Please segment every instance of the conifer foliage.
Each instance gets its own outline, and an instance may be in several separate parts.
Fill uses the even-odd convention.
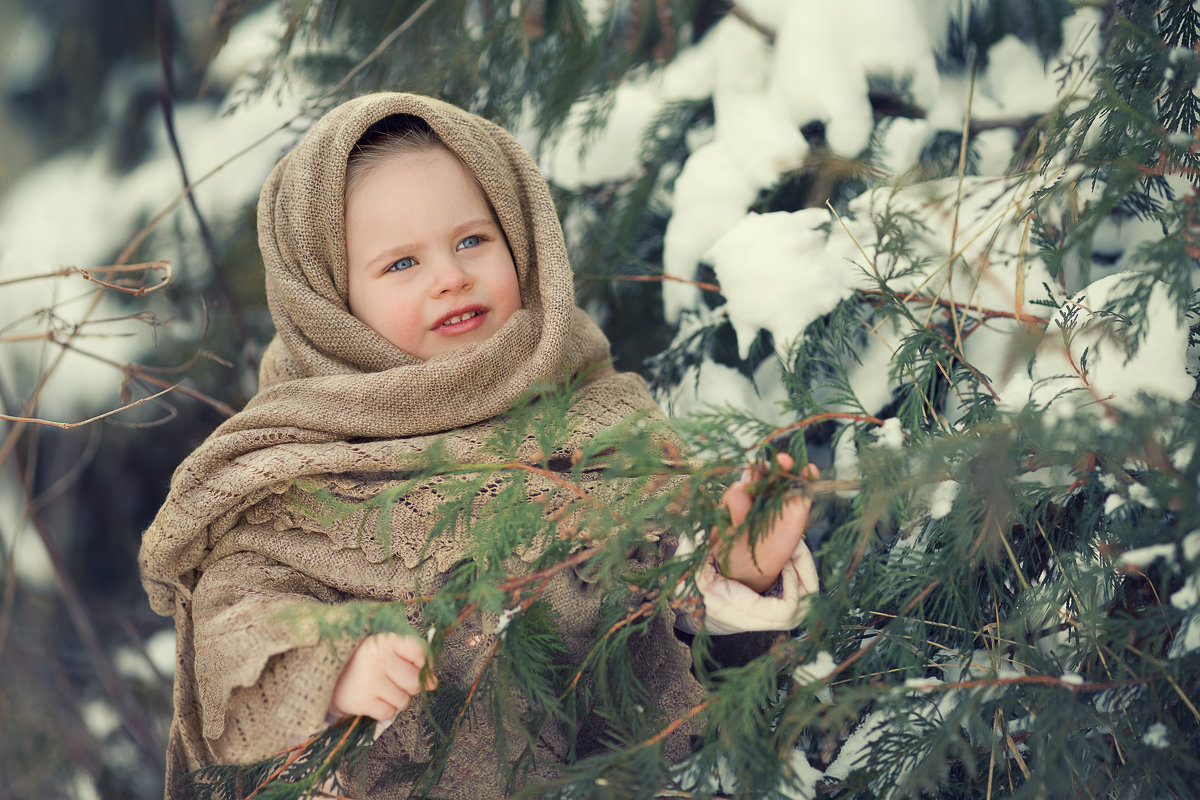
[[[1004,31],[986,4],[950,24],[933,66],[945,94],[960,86],[968,99],[953,131],[941,129],[919,71],[865,73],[867,125],[857,147],[838,106],[799,122],[802,152],[758,187],[704,249],[666,272],[682,289],[668,294],[661,350],[647,368],[666,405],[688,413],[670,434],[636,419],[583,447],[569,446],[569,388],[513,410],[508,429],[479,465],[427,462],[423,473],[457,476],[443,525],[475,506],[477,550],[419,610],[433,648],[469,613],[502,620],[495,653],[470,696],[434,694],[426,706],[431,737],[443,742],[474,714],[500,715],[510,723],[494,754],[518,787],[538,731],[554,725],[576,733],[593,712],[606,720],[602,749],[529,793],[575,797],[1192,797],[1200,762],[1200,412],[1197,406],[1200,222],[1196,204],[1200,12],[1188,1],[1042,5]],[[817,495],[820,520],[810,535],[823,582],[803,625],[745,664],[723,664],[710,636],[695,637],[696,671],[712,693],[683,718],[663,719],[629,676],[628,644],[654,615],[688,613],[697,601],[688,590],[704,552],[635,571],[628,566],[664,532],[723,529],[717,497],[749,457],[770,464],[778,451],[821,464],[825,480],[806,484],[776,468],[763,476],[753,524],[765,522],[792,490]],[[793,43],[790,12],[745,2],[709,30],[704,7],[615,2],[591,20],[576,2],[494,6],[446,4],[439,19],[518,42],[526,72],[506,89],[484,66],[470,79],[472,104],[451,86],[416,85],[483,111],[515,110],[518,83],[535,98],[548,152],[570,140],[572,125],[604,142],[605,103],[619,113],[623,89],[657,86],[644,62],[682,51],[661,75],[737,24],[769,51]],[[562,206],[583,273],[608,276],[592,307],[624,314],[653,290],[620,279],[675,256],[691,166],[708,143],[731,141],[728,100],[660,87],[636,164],[623,175],[562,186]],[[564,668],[558,622],[539,599],[547,577],[569,568],[606,587],[608,614],[583,665]],[[366,723],[346,721],[302,750],[254,769],[273,780],[256,797],[311,797],[335,763],[367,745]],[[1037,112],[1002,101],[1005,70],[1039,47],[1059,93]],[[694,717],[707,725],[690,758],[673,766],[660,757],[664,738]],[[544,480],[557,453],[571,464],[542,507],[521,502],[529,480]],[[200,776],[213,797],[236,797],[247,771],[215,767]],[[411,614],[366,610],[342,625],[406,630]],[[566,78],[574,85],[543,83],[537,64],[591,64]],[[901,131],[928,122],[914,158],[897,159]],[[604,51],[615,30],[638,44],[623,62]],[[437,760],[419,766],[418,795],[437,779]],[[313,514],[353,513],[314,493]],[[328,5],[330,21],[361,13],[346,2]],[[998,130],[1011,141],[1003,160],[992,157]],[[591,496],[580,487],[600,470],[606,483]],[[774,54],[775,99],[786,55]],[[382,520],[393,497],[372,500]],[[535,553],[514,573],[512,555]]]

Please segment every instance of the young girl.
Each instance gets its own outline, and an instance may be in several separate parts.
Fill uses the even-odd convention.
[[[503,422],[501,415],[537,387],[554,387],[584,376],[573,397],[571,441],[545,463],[568,460],[575,447],[636,413],[658,413],[640,378],[611,370],[607,340],[575,302],[564,242],[548,188],[524,148],[494,124],[437,100],[402,93],[361,96],[329,112],[275,168],[261,192],[258,225],[270,309],[278,332],[264,356],[258,394],[179,466],[161,512],[145,534],[139,564],[155,611],[175,618],[177,663],[168,765],[168,797],[183,774],[208,764],[252,762],[287,747],[342,715],[366,715],[391,724],[371,749],[365,781],[351,780],[360,797],[407,796],[408,784],[381,781],[399,764],[428,761],[431,747],[420,717],[423,691],[440,685],[466,690],[486,665],[497,622],[477,613],[464,619],[430,663],[422,639],[392,634],[328,640],[295,609],[323,609],[352,600],[385,603],[433,594],[470,549],[470,523],[430,538],[446,478],[435,476],[409,487],[390,510],[390,527],[382,536],[362,513],[331,521],[303,511],[294,495],[297,480],[353,504],[403,484],[429,447],[464,463],[487,459],[481,445]],[[817,576],[802,538],[809,504],[793,500],[752,550],[743,534],[720,566],[711,561],[698,577],[710,632],[787,629],[797,624]],[[631,646],[634,671],[665,714],[678,717],[704,698],[690,671],[691,655],[672,633],[672,621],[661,621]],[[505,789],[491,752],[497,735],[481,714],[457,732],[437,795],[491,798]],[[571,657],[580,663],[595,637],[599,598],[594,588],[563,570],[541,594],[556,612]],[[587,749],[546,727],[537,743],[536,775]],[[724,498],[736,527],[744,520],[750,504],[747,474]],[[668,758],[686,753],[686,725],[668,741]],[[531,462],[545,459],[531,440],[522,451]]]

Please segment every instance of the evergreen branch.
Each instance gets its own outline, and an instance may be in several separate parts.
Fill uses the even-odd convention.
[[[484,661],[474,679],[451,726],[446,739],[447,743],[452,741],[465,718],[471,703],[479,689],[490,665],[492,664],[504,641],[503,636],[497,636]],[[520,613],[526,613],[548,585],[552,575],[547,575],[536,589],[520,602]],[[460,616],[460,621],[464,618],[467,612]]]
[[[603,508],[601,504],[593,498],[581,487],[564,479],[557,473],[548,469],[520,461],[511,461],[495,466],[496,471],[508,470],[524,471],[544,477],[574,493],[578,497],[592,504],[593,506]]]
[[[653,613],[655,606],[651,601],[645,601],[637,608],[630,611],[621,619],[614,623],[602,634],[598,637],[595,643],[581,662],[568,684],[566,691],[574,690],[585,672],[587,667],[599,650],[602,644],[620,629],[636,621]]]
[[[1061,351],[1077,377],[1082,383],[1094,400],[1103,410],[1107,418],[1115,422],[1120,416],[1116,409],[1108,402],[1112,397],[1101,397],[1099,393],[1095,388],[1085,372],[1075,358],[1068,343],[1064,342],[1061,346]]]
[[[1150,654],[1144,652],[1136,647],[1131,643],[1126,643],[1125,647],[1140,658],[1148,658],[1160,670],[1162,675],[1182,701],[1199,724],[1200,722],[1200,711],[1178,684],[1172,676],[1165,670],[1164,666],[1157,658]]]
[[[308,746],[315,742],[318,737],[313,736],[303,743],[284,750],[279,754],[290,753],[283,763],[279,766],[257,785],[251,793],[247,796],[247,800],[251,800],[258,792],[278,778],[290,767],[296,763],[305,755]]]
[[[674,720],[653,736],[632,748],[631,751],[653,746],[666,739],[681,726],[701,713],[715,702],[715,697],[711,697],[694,706],[678,718]]]
[[[603,552],[606,548],[607,544],[600,544],[585,549],[558,563],[529,574],[515,577],[499,584],[498,588],[504,591],[512,591],[539,580],[548,580],[558,573],[574,567],[587,561]]]
[[[985,376],[967,360],[961,351],[949,337],[943,332],[934,329],[933,333],[943,340],[947,349],[953,357],[967,369],[975,378],[992,396],[994,400],[999,401],[1000,397]]]

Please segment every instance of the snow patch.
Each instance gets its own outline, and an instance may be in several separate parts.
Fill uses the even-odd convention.
[[[776,786],[776,791],[778,795],[786,800],[813,800],[817,795],[817,784],[824,777],[824,773],[811,765],[803,751],[794,748],[789,758]]]
[[[939,483],[932,492],[929,502],[929,509],[928,514],[931,519],[942,519],[950,513],[954,501],[957,496],[960,486],[958,482],[951,480],[947,480]]]
[[[1160,544],[1134,549],[1121,554],[1118,561],[1122,566],[1142,569],[1148,566],[1160,558],[1173,561],[1175,553],[1175,544]]]
[[[520,608],[516,606],[506,609],[500,614],[493,632],[496,636],[502,636],[512,621],[520,612]]]
[[[1024,399],[1068,417],[1084,408],[1097,415],[1107,404],[1134,413],[1141,407],[1140,393],[1177,402],[1187,402],[1194,390],[1196,381],[1185,371],[1188,328],[1178,316],[1163,283],[1155,281],[1144,310],[1149,327],[1136,349],[1144,355],[1137,358],[1127,334],[1128,326],[1111,310],[1127,291],[1124,287],[1133,273],[1119,273],[1098,279],[1060,308],[1036,354],[1031,371],[1032,387],[1015,382],[1001,391],[1002,405],[1019,408]],[[1133,496],[1136,490],[1131,487],[1131,498],[1146,500],[1149,494]]]
[[[121,726],[121,718],[107,701],[98,699],[90,699],[84,701],[81,708],[81,716],[85,727],[96,740],[104,740]]]
[[[1166,749],[1169,745],[1168,730],[1163,723],[1153,723],[1147,729],[1142,737],[1142,741],[1146,744],[1157,749]]]
[[[851,273],[843,261],[823,255],[823,245],[827,237],[820,227],[830,219],[824,210],[810,209],[804,211],[746,215],[712,245],[706,254],[715,270],[727,303],[726,309],[737,336],[741,358],[747,358],[760,329],[772,331],[777,351],[784,352],[800,338],[808,325],[829,312],[853,293]]]
[[[880,446],[887,449],[898,450],[904,446],[906,440],[904,431],[898,418],[893,417],[885,420],[883,425],[875,428],[873,432]]]

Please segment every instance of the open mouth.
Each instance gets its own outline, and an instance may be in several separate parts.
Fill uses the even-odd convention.
[[[464,308],[456,309],[433,326],[432,330],[441,334],[451,336],[469,332],[485,324],[489,309],[481,305],[475,305]]]
[[[483,312],[475,310],[456,315],[451,317],[441,323],[442,327],[453,325],[472,318]]]

